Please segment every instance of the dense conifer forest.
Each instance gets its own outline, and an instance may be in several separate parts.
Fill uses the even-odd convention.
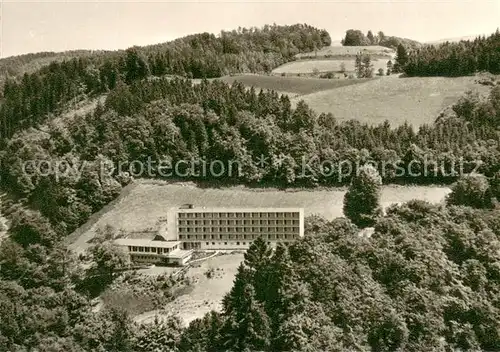
[[[26,73],[30,74],[35,72],[55,61],[60,62],[66,60],[71,60],[72,58],[83,57],[98,54],[94,51],[77,50],[73,51],[69,51],[56,53],[57,52],[44,52],[19,55],[0,59],[0,92],[3,92],[4,84],[7,79],[15,79],[22,76]]]
[[[495,33],[487,37],[479,37],[472,41],[461,41],[457,43],[451,43],[447,42],[439,45],[428,45],[416,50],[409,51],[409,57],[402,62],[403,71],[409,76],[461,76],[473,74],[477,72],[486,71],[495,74],[500,73],[500,52],[498,49],[500,46],[500,30]]]
[[[82,54],[77,58],[53,63],[31,74],[26,73],[22,77],[6,80],[3,93],[4,99],[0,112],[0,138],[11,137],[15,131],[37,125],[49,114],[57,112],[68,102],[81,100],[85,96],[90,96],[103,93],[115,87],[119,79],[129,84],[149,76],[178,75],[193,78],[212,78],[234,73],[264,73],[292,59],[296,53],[307,52],[330,45],[331,41],[327,32],[307,25],[280,26],[274,25],[260,29],[254,28],[228,32],[221,32],[220,36],[206,33],[188,36],[165,44],[146,47],[135,47],[123,52],[99,52],[91,56]]]
[[[374,127],[353,121],[339,122],[329,114],[317,114],[302,102],[293,109],[288,97],[215,81],[194,84],[188,77],[214,77],[233,72],[264,72],[290,59],[295,54],[330,44],[328,33],[303,25],[223,32],[220,37],[204,34],[191,36],[166,44],[52,63],[36,72],[6,81],[1,110],[1,186],[6,193],[1,210],[11,221],[8,238],[0,243],[0,351],[357,351],[500,350],[500,286],[500,216],[496,199],[500,199],[500,86],[495,86],[485,100],[469,93],[434,123],[415,130],[407,124],[394,129],[387,123]],[[96,294],[89,281],[101,289],[111,283],[124,262],[113,249],[102,245],[91,252],[92,266],[85,269],[63,243],[64,238],[119,194],[123,186],[131,181],[130,175],[111,170],[118,162],[129,171],[135,162],[201,160],[240,161],[242,173],[219,178],[190,175],[190,179],[255,185],[270,184],[282,187],[304,187],[348,185],[353,174],[326,163],[348,161],[357,167],[374,161],[384,183],[451,183],[458,180],[453,162],[462,158],[464,171],[483,174],[482,178],[459,178],[446,206],[415,201],[388,209],[385,215],[370,219],[375,231],[369,239],[358,235],[360,229],[346,218],[329,221],[314,217],[307,220],[306,237],[287,247],[280,246],[272,252],[262,240],[255,241],[238,270],[234,286],[224,300],[222,313],[213,312],[183,328],[179,319],[138,325],[119,309],[93,313],[90,301]],[[71,103],[106,93],[106,101],[91,112],[64,122],[51,119]],[[44,162],[82,169],[76,173],[41,174],[35,166]],[[496,56],[493,39],[487,39],[482,50]],[[409,54],[409,62],[426,59],[425,50]],[[398,172],[410,168],[418,176],[406,177]],[[258,168],[254,161],[263,156],[269,163]]]

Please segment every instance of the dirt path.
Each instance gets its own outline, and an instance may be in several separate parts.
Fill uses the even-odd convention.
[[[213,310],[218,311],[222,311],[222,299],[226,293],[230,291],[239,264],[243,259],[243,253],[219,255],[208,259],[206,258],[196,267],[191,267],[186,274],[193,280],[194,284],[193,290],[189,293],[179,297],[166,305],[163,309],[146,312],[135,317],[134,321],[140,323],[148,323],[154,321],[156,316],[160,319],[164,319],[169,316],[176,315],[187,325],[195,319],[203,317],[207,313]],[[211,269],[215,272],[212,278],[209,278],[204,274]]]

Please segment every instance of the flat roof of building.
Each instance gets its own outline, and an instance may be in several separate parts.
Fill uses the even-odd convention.
[[[175,259],[182,259],[192,254],[193,250],[189,250],[175,249],[175,250],[167,254],[167,257]]]
[[[304,209],[299,207],[276,208],[270,207],[243,208],[233,207],[228,208],[220,207],[197,207],[187,209],[183,208],[175,209],[179,212],[215,212],[258,212],[303,212]]]
[[[116,239],[115,242],[116,244],[126,246],[151,247],[162,248],[172,248],[177,245],[179,245],[182,243],[179,241],[154,241],[150,239],[134,239],[122,238],[120,239]]]
[[[156,229],[155,231],[151,230],[146,230],[148,231],[133,231],[127,234],[126,240],[127,239],[134,239],[149,240],[153,240],[156,236],[158,233],[158,231]]]

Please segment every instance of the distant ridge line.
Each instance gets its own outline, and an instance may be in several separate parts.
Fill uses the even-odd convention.
[[[425,44],[439,44],[447,42],[458,42],[462,40],[473,40],[480,36],[487,36],[491,35],[491,33],[489,34],[479,34],[463,36],[458,37],[446,38],[425,42]],[[492,34],[494,32],[493,30]]]

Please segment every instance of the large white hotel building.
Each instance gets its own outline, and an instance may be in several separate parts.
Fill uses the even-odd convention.
[[[243,250],[248,248],[255,239],[261,237],[273,247],[279,242],[291,242],[304,236],[304,212],[302,208],[193,208],[192,204],[178,209],[170,209],[166,219],[159,223],[159,229],[151,233],[141,234],[137,239],[132,237],[116,239],[114,243],[126,249],[132,261],[138,263],[186,265],[191,258],[194,250]]]
[[[272,246],[279,242],[290,242],[304,235],[304,210],[300,208],[190,208],[184,209],[178,209],[175,214],[176,239],[181,242],[183,249],[208,250],[247,249],[253,240],[262,237]]]

